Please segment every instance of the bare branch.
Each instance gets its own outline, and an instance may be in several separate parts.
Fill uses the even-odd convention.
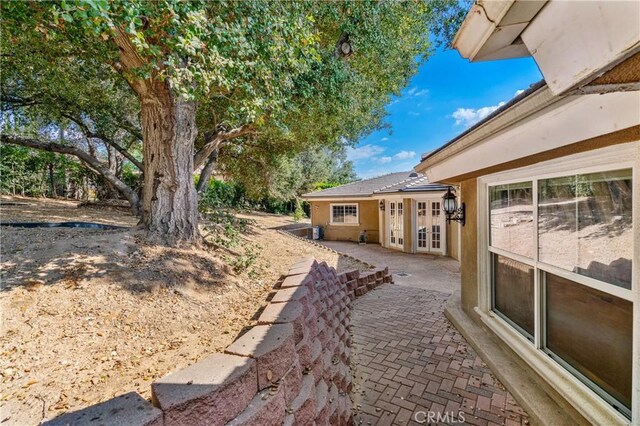
[[[129,202],[133,211],[137,216],[139,209],[139,199],[135,191],[118,178],[111,170],[94,157],[82,150],[75,147],[60,144],[52,142],[44,142],[23,136],[15,135],[0,134],[0,142],[5,143],[23,146],[46,151],[54,152],[76,156],[92,170],[104,178],[120,192]]]
[[[98,132],[94,132],[90,130],[86,124],[81,120],[67,113],[62,113],[62,115],[72,121],[77,125],[78,125],[87,138],[92,138],[99,139],[113,147],[115,149],[137,167],[139,170],[144,171],[143,168],[144,168],[143,164],[139,161],[123,147],[113,140],[102,133]]]

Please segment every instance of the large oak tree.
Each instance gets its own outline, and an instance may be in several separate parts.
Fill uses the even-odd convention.
[[[233,141],[235,152],[243,153],[243,145],[276,139],[296,147],[350,142],[381,126],[390,94],[398,93],[428,54],[430,31],[446,39],[462,14],[458,1],[292,2],[264,1],[160,1],[134,0],[122,1],[88,0],[48,2],[2,2],[2,103],[17,108],[35,108],[36,113],[54,121],[64,118],[90,138],[99,138],[141,169],[144,179],[140,212],[141,223],[150,239],[169,244],[197,242],[200,238],[197,225],[197,197],[192,173],[201,166],[213,170],[219,149]],[[3,132],[1,141],[74,154],[100,174],[105,170],[73,147],[52,143],[46,130],[37,133]],[[117,177],[107,177],[134,204],[136,195],[119,186]],[[142,161],[127,148],[141,143]]]

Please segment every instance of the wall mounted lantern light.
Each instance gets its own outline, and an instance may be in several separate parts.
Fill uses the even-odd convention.
[[[380,200],[379,205],[379,210],[381,211],[385,211],[385,202],[384,200]]]
[[[460,223],[464,226],[465,224],[465,204],[461,203],[460,207],[457,206],[457,200],[455,194],[452,193],[452,189],[453,188],[449,187],[446,194],[443,197],[443,210],[445,214],[447,223],[449,223],[452,221],[456,221]]]

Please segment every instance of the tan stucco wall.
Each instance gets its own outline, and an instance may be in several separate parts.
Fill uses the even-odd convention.
[[[477,179],[473,178],[462,182],[460,186],[461,190],[461,202],[465,202],[465,226],[461,227],[461,257],[460,261],[461,283],[461,303],[464,310],[472,316],[474,307],[478,305],[477,259],[477,208],[475,200],[477,199]]]
[[[405,198],[403,201],[404,214],[403,215],[403,230],[404,238],[403,251],[407,253],[414,253],[413,248],[413,236],[415,231],[412,226],[413,208],[413,200],[409,198]]]
[[[363,230],[367,231],[368,242],[379,243],[378,204],[377,200],[346,200],[333,202],[325,201],[310,201],[312,214],[312,226],[320,226],[324,228],[324,239],[328,240],[345,241],[357,241],[360,234]],[[330,225],[330,204],[353,204],[358,204],[359,220],[359,225]]]
[[[459,226],[457,222],[451,222],[446,225],[447,255],[457,260],[460,260],[458,254],[458,232]]]

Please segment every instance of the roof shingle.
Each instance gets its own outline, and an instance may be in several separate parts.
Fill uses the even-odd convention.
[[[319,191],[303,194],[301,198],[327,198],[368,197],[380,193],[391,193],[407,191],[439,191],[446,190],[447,187],[439,184],[430,184],[425,176],[412,171],[392,173],[369,179],[362,180],[339,186]]]

